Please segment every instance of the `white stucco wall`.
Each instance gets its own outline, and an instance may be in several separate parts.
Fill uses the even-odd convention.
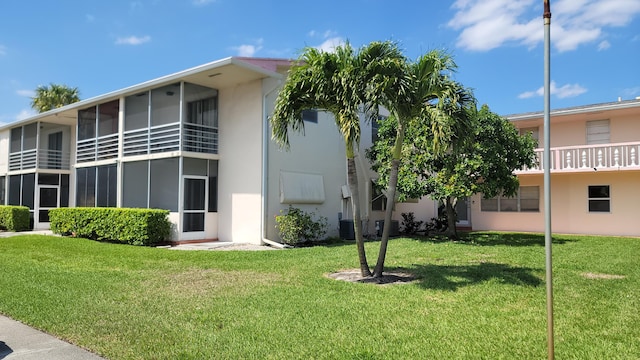
[[[275,217],[280,211],[288,208],[289,204],[280,204],[280,175],[282,171],[295,173],[320,175],[323,179],[325,198],[322,203],[310,204],[302,204],[296,203],[290,204],[307,212],[315,211],[318,215],[327,217],[329,224],[329,236],[338,236],[338,214],[342,211],[343,217],[347,217],[346,211],[347,201],[343,200],[341,187],[346,184],[346,164],[345,149],[340,135],[330,114],[320,112],[318,116],[318,124],[305,122],[305,134],[290,133],[290,147],[289,151],[280,148],[274,141],[270,141],[269,148],[268,193],[267,237],[272,240],[279,240],[275,227]]]
[[[219,89],[219,153],[220,157],[218,172],[218,240],[223,241],[245,242],[258,244],[261,240],[260,218],[261,214],[261,146],[262,88],[261,81],[255,81],[250,83],[237,85],[232,87]]]
[[[0,157],[0,173],[6,173],[8,170],[8,165],[10,149],[10,130],[6,130],[1,132],[0,133],[0,154],[4,155]]]

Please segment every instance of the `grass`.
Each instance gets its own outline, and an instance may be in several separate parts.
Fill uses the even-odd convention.
[[[357,267],[356,249],[352,244],[279,251],[249,252],[230,251],[210,252],[189,252],[102,243],[78,239],[28,235],[0,239],[0,312],[112,359],[444,359],[537,359],[546,357],[546,319],[543,236],[534,234],[474,233],[467,235],[468,242],[453,242],[415,238],[393,239],[389,245],[387,269],[413,272],[419,279],[415,283],[389,286],[342,282],[326,278],[326,273]],[[575,236],[554,236],[554,269],[556,356],[567,359],[640,359],[640,239]],[[370,260],[374,260],[378,243],[367,243]]]

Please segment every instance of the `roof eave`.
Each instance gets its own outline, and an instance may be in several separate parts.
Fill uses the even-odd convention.
[[[25,124],[31,123],[40,119],[56,115],[71,110],[77,109],[130,93],[133,93],[169,83],[174,82],[188,76],[212,70],[227,65],[234,65],[262,74],[266,77],[282,78],[282,74],[250,64],[234,57],[229,57],[167,75],[114,91],[76,102],[65,106],[47,111],[24,119],[9,123],[0,127],[0,131]]]

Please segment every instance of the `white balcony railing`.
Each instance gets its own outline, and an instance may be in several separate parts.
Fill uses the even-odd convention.
[[[640,170],[640,142],[632,142],[628,143],[623,143],[592,145],[586,145],[551,148],[551,161],[550,172],[573,172],[603,170],[618,170],[633,169]],[[541,172],[545,169],[545,165],[543,161],[543,149],[536,149],[537,164],[533,167],[521,170],[515,172],[518,174],[537,173]]]
[[[31,169],[61,169],[66,170],[70,169],[70,153],[57,150],[41,149],[32,149],[19,152],[14,152],[9,154],[9,171],[15,171]]]
[[[116,158],[118,154],[118,134],[116,133],[84,140],[79,140],[77,144],[77,162],[88,162],[113,158]]]

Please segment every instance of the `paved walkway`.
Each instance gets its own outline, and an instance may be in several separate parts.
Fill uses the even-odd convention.
[[[43,359],[52,360],[101,360],[103,358],[85,350],[40,331],[4,316],[0,315],[0,360],[39,360]]]

